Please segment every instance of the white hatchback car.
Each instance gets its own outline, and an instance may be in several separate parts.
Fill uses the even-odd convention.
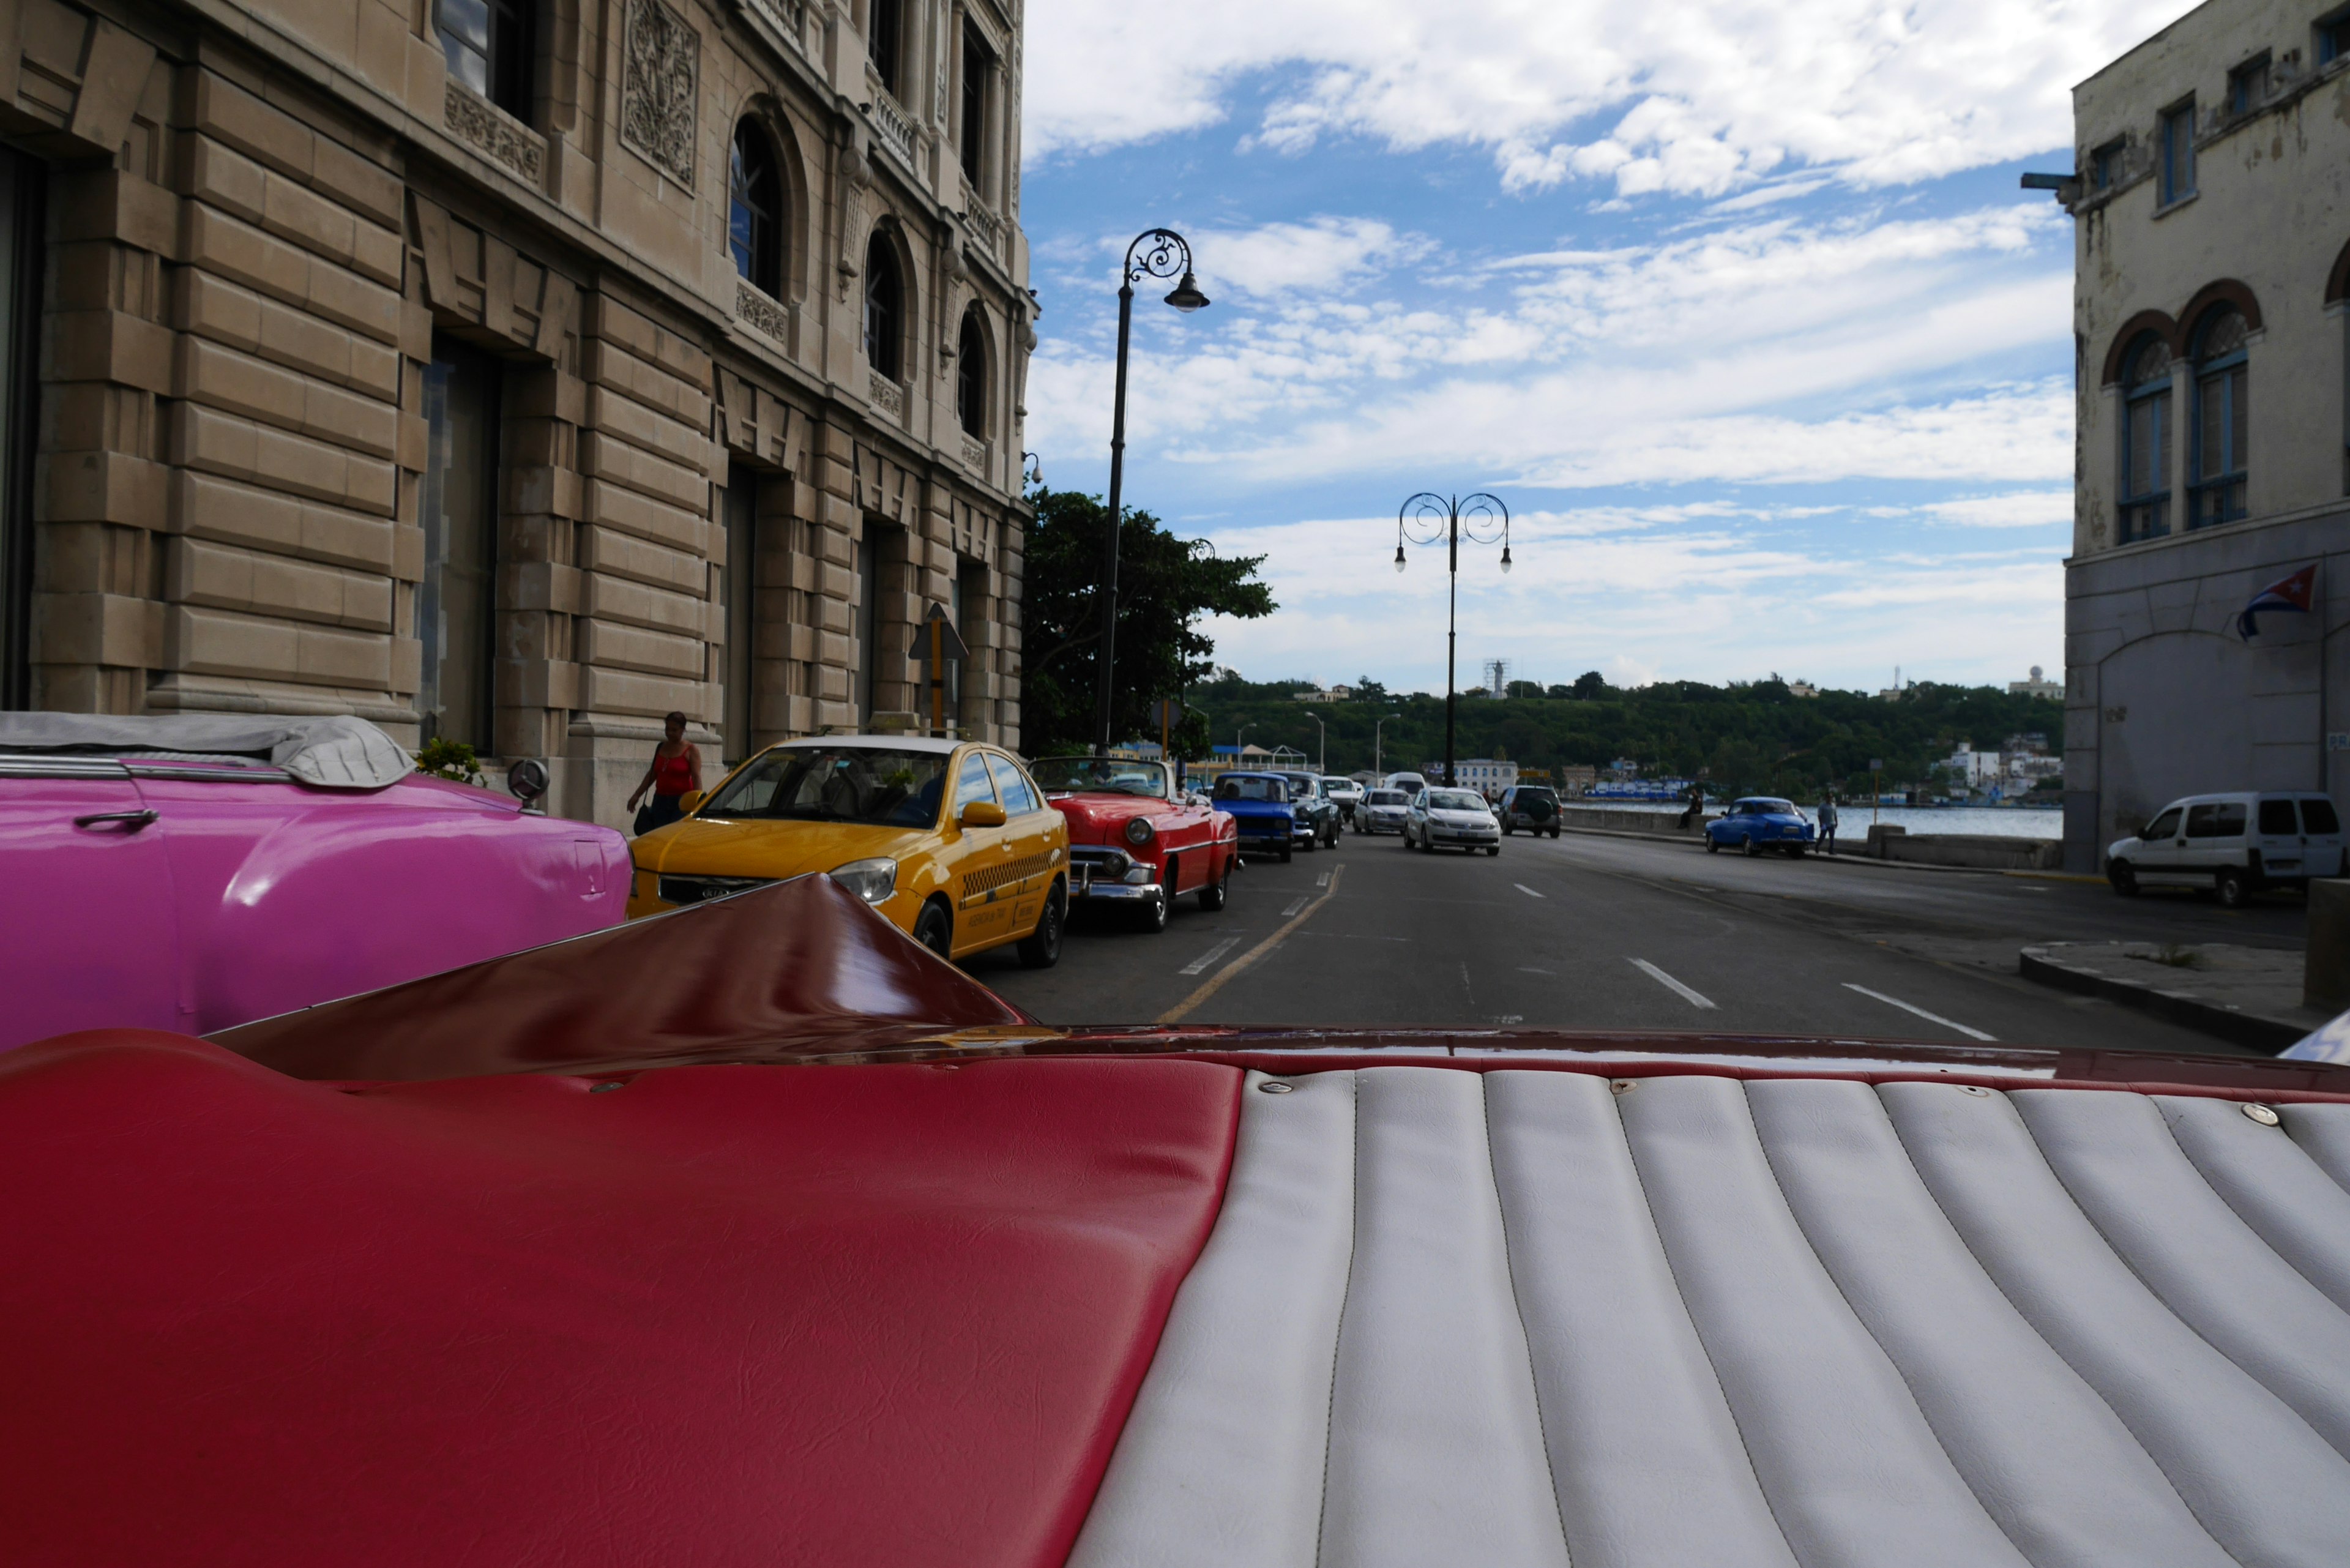
[[[1490,857],[1500,855],[1500,827],[1489,806],[1476,791],[1465,788],[1434,787],[1423,790],[1413,797],[1403,831],[1406,848],[1457,847],[1471,853],[1482,847]]]
[[[2304,886],[2311,879],[2342,875],[2344,845],[2340,817],[2330,797],[2312,793],[2244,793],[2192,795],[2167,805],[2138,835],[2116,841],[2107,850],[2107,878],[2117,893],[2133,897],[2142,886],[2182,886],[2211,888],[2224,906],[2235,908],[2261,888]]]
[[[1363,801],[1354,815],[1357,832],[1364,834],[1403,833],[1410,798],[1399,790],[1377,786],[1365,790]]]

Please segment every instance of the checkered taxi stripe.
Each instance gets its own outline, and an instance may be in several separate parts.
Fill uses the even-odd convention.
[[[1053,866],[1055,857],[1051,850],[1042,853],[1020,857],[994,866],[973,870],[965,875],[962,885],[966,896],[975,896],[987,893],[1045,873]]]

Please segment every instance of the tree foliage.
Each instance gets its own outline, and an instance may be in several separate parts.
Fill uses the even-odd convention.
[[[1847,794],[1866,793],[1870,760],[1883,761],[1885,787],[1922,786],[1961,740],[1995,750],[2012,733],[2039,733],[2053,751],[2062,749],[2062,705],[1989,688],[1919,683],[1891,702],[1856,692],[1824,691],[1815,698],[1799,699],[1778,679],[1719,688],[1696,682],[1669,682],[1623,691],[1590,672],[1570,685],[1554,685],[1536,697],[1517,682],[1507,700],[1463,699],[1457,706],[1456,759],[1498,756],[1539,769],[1634,760],[1649,775],[1692,776],[1701,770],[1717,791],[1805,794],[1830,787]],[[1444,704],[1441,693],[1378,694],[1313,708],[1327,723],[1328,766],[1341,774],[1372,767],[1374,725],[1385,718],[1379,762],[1387,771],[1415,769],[1443,755]],[[1308,682],[1229,680],[1197,687],[1189,697],[1220,741],[1245,723],[1252,743],[1312,748],[1317,732],[1293,692]]]
[[[1255,576],[1264,556],[1220,558],[1203,542],[1177,539],[1147,512],[1128,509],[1119,531],[1118,608],[1114,655],[1113,734],[1157,739],[1149,707],[1159,698],[1177,697],[1211,674],[1212,642],[1199,628],[1208,616],[1261,618],[1277,608],[1268,586]],[[1100,614],[1099,587],[1109,512],[1100,497],[1040,489],[1033,493],[1035,513],[1028,541],[1023,606],[1023,746],[1031,756],[1090,748],[1094,738]],[[1177,736],[1178,751],[1193,755],[1206,745],[1206,722],[1192,714]]]

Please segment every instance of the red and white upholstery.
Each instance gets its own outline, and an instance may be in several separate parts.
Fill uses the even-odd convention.
[[[426,982],[206,1042],[140,1032],[74,1035],[0,1056],[0,1559],[13,1568],[93,1564],[745,1564],[1128,1568],[2337,1568],[2350,1558],[2350,1097],[2322,1067],[2252,1116],[2242,1091],[1725,1064],[1719,1041],[1681,1058],[1431,1057],[1413,1066],[1292,1054],[1277,1080],[1252,1068],[1249,1037],[1059,1036],[1014,1014],[816,879],[619,932]],[[828,925],[827,970],[754,967],[776,912]]]

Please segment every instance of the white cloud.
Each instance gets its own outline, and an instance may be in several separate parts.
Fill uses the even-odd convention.
[[[1981,496],[1958,498],[1928,504],[1917,509],[1938,520],[1964,526],[1999,528],[2070,524],[2074,519],[2074,498],[2071,490],[2037,490]]]
[[[1130,395],[1129,439],[1245,482],[1298,481],[1443,463],[1493,482],[1575,488],[1644,482],[1779,482],[1876,476],[2041,484],[2070,474],[2072,404],[2069,388],[2054,380],[1936,391],[1983,357],[2063,343],[2070,307],[2055,221],[2038,205],[2006,205],[1931,219],[1804,221],[1776,215],[1653,244],[1513,255],[1466,272],[1388,224],[1332,218],[1223,234],[1196,247],[1211,291],[1228,255],[1249,280],[1231,312],[1154,324]],[[1096,330],[1048,340],[1032,367],[1028,409],[1035,441],[1092,450],[1107,441],[1110,344]],[[1305,288],[1323,267],[1351,272],[1353,285],[1337,297]],[[1450,267],[1468,286],[1437,291],[1416,273]]]
[[[2062,596],[2051,590],[2055,549],[1967,551],[1950,556],[1839,554],[1786,523],[1780,510],[1693,519],[1668,507],[1609,513],[1605,533],[1575,531],[1595,514],[1528,514],[1513,529],[1516,571],[1503,578],[1493,548],[1464,552],[1460,580],[1460,655],[1465,680],[1485,657],[1513,659],[1516,678],[1556,684],[1595,668],[1617,681],[1754,679],[1773,669],[1833,685],[1875,690],[1898,662],[1916,668],[1931,659],[1940,679],[2014,680],[2030,662],[2054,663],[2062,645]],[[1284,608],[1271,620],[1212,624],[1219,660],[1259,675],[1293,669],[1367,672],[1397,689],[1442,689],[1445,622],[1444,572],[1436,551],[1418,551],[1402,578],[1391,571],[1392,518],[1318,520],[1216,533],[1221,553],[1267,556],[1263,572]]]
[[[2189,8],[2187,0],[2162,0],[2151,10],[2110,0],[1740,0],[1702,5],[1636,0],[1196,0],[1179,14],[1101,5],[1087,0],[1036,0],[1028,9],[1025,135],[1030,157],[1097,149],[1213,124],[1227,115],[1226,97],[1253,73],[1273,72],[1276,93],[1251,134],[1266,146],[1295,152],[1330,136],[1362,136],[1403,151],[1451,143],[1489,148],[1508,186],[1534,190],[1575,178],[1611,181],[1618,192],[1721,195],[1793,167],[1825,169],[1861,187],[1910,182],[2066,145],[2070,139],[2069,86]]]

